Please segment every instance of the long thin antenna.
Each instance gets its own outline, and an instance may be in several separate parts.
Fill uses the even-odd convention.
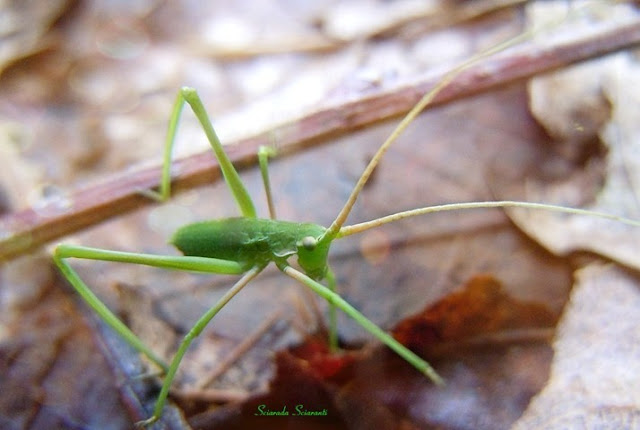
[[[591,210],[567,207],[549,204],[517,201],[506,201],[491,201],[459,203],[445,204],[404,211],[370,221],[343,227],[340,230],[336,237],[340,238],[359,233],[378,226],[403,219],[415,216],[438,212],[468,209],[507,208],[511,207],[520,208],[544,210],[555,212],[566,213],[576,215],[584,215],[612,220],[637,227],[640,227],[640,221],[635,220],[616,215]]]
[[[487,57],[519,43],[531,37],[541,29],[537,28],[524,32],[519,35],[471,57],[445,74],[439,83],[431,90],[423,96],[420,100],[407,114],[377,151],[363,172],[353,189],[347,201],[333,222],[323,235],[319,240],[320,242],[333,240],[337,236],[351,211],[356,200],[364,186],[386,152],[389,148],[423,109],[428,106],[439,93],[454,79],[462,72],[481,59]]]

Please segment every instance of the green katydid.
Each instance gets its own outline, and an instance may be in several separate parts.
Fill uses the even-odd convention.
[[[182,88],[178,94],[171,117],[165,147],[161,186],[157,192],[145,192],[159,202],[169,199],[171,179],[170,175],[171,155],[180,116],[185,103],[189,104],[202,126],[221,167],[224,178],[240,210],[242,217],[205,221],[184,226],[175,233],[170,242],[184,254],[180,256],[166,256],[114,251],[70,245],[59,245],[54,251],[54,262],[76,290],[104,321],[137,350],[146,356],[165,373],[163,384],[151,417],[140,424],[145,425],[154,422],[160,417],[168,396],[170,387],[183,357],[192,342],[222,308],[272,261],[282,272],[306,286],[328,301],[330,308],[330,343],[334,348],[337,343],[335,317],[336,308],[344,312],[436,384],[443,384],[442,379],[427,362],[405,347],[364,316],[335,292],[336,280],[327,262],[330,245],[334,240],[404,218],[435,212],[462,209],[514,206],[604,217],[638,226],[639,222],[611,215],[553,205],[508,201],[475,202],[426,207],[402,212],[353,226],[343,226],[359,194],[387,150],[418,113],[465,67],[475,61],[475,57],[452,71],[414,107],[377,151],[355,185],[347,201],[329,228],[315,224],[284,221],[275,219],[268,177],[267,159],[275,153],[266,147],[259,152],[260,167],[271,214],[271,218],[258,218],[253,202],[239,176],[223,149],[199,97],[193,88]],[[66,260],[71,258],[130,263],[184,271],[243,275],[216,304],[203,314],[182,341],[171,363],[167,364],[150,349],[96,297]],[[288,261],[295,256],[301,270],[292,267]],[[488,55],[505,47],[502,45],[482,54]],[[511,39],[508,44],[514,43],[520,39]],[[329,286],[321,284],[324,279]]]

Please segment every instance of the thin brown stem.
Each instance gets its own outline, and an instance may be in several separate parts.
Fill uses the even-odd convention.
[[[108,178],[102,183],[85,187],[71,193],[67,197],[45,200],[33,207],[9,214],[0,219],[0,262],[31,251],[53,240],[95,224],[153,203],[151,199],[141,195],[140,190],[156,189],[160,183],[160,166],[121,173]],[[425,93],[442,79],[443,75],[431,73],[404,85],[385,88],[357,100],[319,110],[302,118],[278,127],[259,136],[231,143],[228,147],[229,156],[235,165],[241,168],[257,164],[258,146],[269,144],[271,135],[283,136],[279,141],[279,153],[284,156],[337,135],[402,115],[411,109]],[[640,20],[614,29],[598,30],[577,40],[544,45],[530,44],[512,49],[508,54],[483,59],[460,74],[432,100],[431,107],[489,90],[542,73],[634,46],[640,43]],[[220,177],[219,169],[212,154],[208,151],[175,161],[174,171],[179,172],[173,177],[172,190],[179,191],[202,185]]]

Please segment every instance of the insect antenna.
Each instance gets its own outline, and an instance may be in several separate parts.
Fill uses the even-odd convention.
[[[343,227],[339,230],[337,237],[339,238],[363,232],[381,225],[411,217],[430,213],[480,208],[484,209],[489,208],[520,208],[544,210],[575,215],[583,215],[606,219],[618,222],[636,227],[640,227],[640,221],[612,214],[584,209],[567,207],[551,204],[517,201],[502,200],[504,201],[488,201],[445,204],[414,209],[400,212],[373,220]]]
[[[345,204],[342,208],[334,221],[321,237],[318,242],[330,242],[334,239],[339,236],[340,230],[346,221],[361,191],[386,152],[397,139],[418,115],[434,100],[436,96],[454,80],[458,75],[478,61],[519,43],[531,37],[535,30],[530,30],[519,35],[478,54],[474,55],[446,73],[434,88],[425,94],[419,101],[406,115],[376,152],[363,172],[358,180]]]

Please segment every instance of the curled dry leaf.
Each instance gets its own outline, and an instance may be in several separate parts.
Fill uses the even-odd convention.
[[[585,73],[599,76],[598,88],[607,95],[611,108],[611,119],[597,131],[607,151],[604,184],[600,183],[596,172],[600,170],[597,165],[586,165],[585,169],[560,182],[542,184],[530,180],[524,192],[528,199],[539,201],[552,201],[571,206],[581,206],[584,198],[599,189],[596,199],[585,207],[593,210],[612,213],[634,219],[639,218],[640,210],[637,205],[635,190],[640,182],[640,158],[636,147],[640,139],[640,131],[637,120],[640,115],[640,94],[634,91],[640,87],[640,70],[631,56],[620,54],[617,58],[589,64],[586,68],[562,72],[564,80],[573,81]],[[523,212],[515,210],[509,212],[514,220],[520,227],[544,246],[556,254],[564,255],[576,250],[588,250],[610,258],[630,267],[640,268],[640,263],[638,259],[640,232],[637,228],[590,217],[563,216],[542,212]],[[573,98],[576,102],[593,94],[593,87],[582,87],[588,93],[568,94],[559,92],[557,96]],[[561,117],[566,121],[575,123],[570,113]],[[547,116],[557,116],[556,112],[547,111]],[[596,116],[600,119],[602,110],[596,110]],[[556,75],[554,87],[559,79]],[[575,146],[569,151],[574,152]]]
[[[572,292],[570,301],[559,324],[554,345],[555,352],[549,381],[541,393],[536,396],[523,416],[514,427],[519,430],[537,428],[638,428],[640,424],[640,293],[635,275],[612,265],[592,265],[578,272],[577,283]]]
[[[564,155],[569,164],[579,164],[591,159],[595,151],[606,151],[604,179],[600,176],[601,166],[589,162],[569,176],[557,181],[530,181],[521,189],[498,193],[500,198],[517,194],[529,200],[551,202],[571,206],[582,206],[597,211],[612,213],[632,219],[640,219],[637,195],[640,184],[640,152],[637,147],[640,140],[640,67],[632,52],[623,52],[564,70],[548,76],[534,78],[529,87],[534,114],[549,133],[556,140],[550,150]],[[617,261],[630,267],[640,268],[639,252],[640,229],[615,222],[580,216],[561,216],[543,211],[514,211],[508,211],[520,228],[552,252],[562,256],[577,250],[587,250]],[[621,15],[618,9],[611,10],[613,22],[621,22],[638,14],[637,10],[625,7],[627,14]],[[554,166],[547,166],[548,173],[554,174]]]

